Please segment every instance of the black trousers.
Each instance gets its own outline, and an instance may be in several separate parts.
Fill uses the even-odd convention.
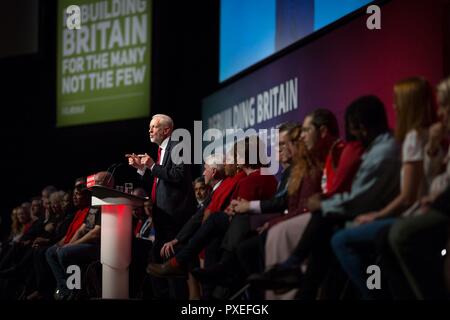
[[[36,288],[41,294],[45,296],[49,296],[53,293],[56,286],[55,279],[49,266],[46,259],[46,251],[51,246],[43,246],[45,247],[40,247],[34,250],[33,259],[34,270],[36,278]]]
[[[223,212],[218,212],[210,215],[208,219],[207,219],[183,248],[176,254],[176,258],[179,263],[186,266],[190,264],[192,259],[195,259],[198,254],[205,248],[213,242],[222,240],[224,235],[227,230],[230,223],[229,218],[227,214]]]
[[[238,259],[240,272],[242,272],[242,278],[246,278],[250,275],[254,273],[260,273],[264,271],[265,267],[265,244],[267,236],[267,231],[265,231],[259,235],[255,235],[247,239],[241,243],[238,247],[236,251]],[[264,300],[264,290],[260,290],[250,287],[247,291],[250,300]]]
[[[174,239],[183,225],[185,221],[177,221],[170,215],[162,211],[158,207],[154,207],[153,212],[153,219],[155,230],[155,240],[153,244],[150,257],[150,261],[156,263],[164,263],[165,259],[161,257],[160,252],[161,249],[164,244]],[[185,279],[163,279],[149,276],[153,292],[153,296],[157,299],[167,299],[184,300],[188,298],[188,291],[187,284]]]
[[[322,211],[313,212],[310,220],[306,228],[302,237],[293,252],[290,259],[300,265],[308,259],[308,267],[304,279],[304,284],[298,293],[297,298],[303,300],[312,300],[316,299],[318,289],[326,276],[334,257],[330,245],[330,241],[334,231],[342,226],[345,220],[340,217],[327,216],[327,217],[322,216]]]
[[[249,276],[250,274],[263,272],[265,267],[265,244],[267,236],[267,231],[265,231],[259,235],[255,235],[245,240],[238,246],[237,251],[237,255],[239,263],[242,269],[246,276]]]
[[[132,256],[131,263],[129,268],[130,282],[129,288],[131,298],[137,298],[142,288],[146,277],[146,267],[150,260],[150,256],[152,249],[153,244],[152,241],[136,238],[132,238]]]
[[[448,292],[444,285],[444,258],[440,253],[446,246],[449,235],[450,218],[446,214],[431,209],[429,212],[398,220],[391,228],[389,235],[389,243],[392,250],[395,254],[395,260],[402,272],[408,284],[416,299],[444,299],[448,298]]]
[[[230,252],[234,251],[238,246],[243,241],[247,238],[248,234],[250,231],[250,219],[249,215],[245,214],[239,214],[232,217],[222,243],[222,248]]]

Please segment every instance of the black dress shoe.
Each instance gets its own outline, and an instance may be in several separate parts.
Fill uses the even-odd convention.
[[[149,263],[146,269],[146,272],[151,275],[156,277],[163,278],[170,278],[177,277],[183,278],[187,277],[187,271],[181,267],[179,266],[175,266],[170,263],[170,261],[168,261],[162,264],[150,263]]]
[[[223,264],[219,263],[215,265],[208,268],[196,268],[191,271],[191,275],[199,281],[205,284],[227,285],[231,282],[228,276],[228,271]]]
[[[58,301],[67,300],[69,299],[67,298],[71,295],[71,291],[70,290],[66,288],[67,289],[56,289],[55,294],[54,292],[53,298]]]
[[[247,280],[252,286],[262,289],[269,289],[274,290],[299,288],[303,282],[303,275],[299,267],[283,267],[278,265],[274,267],[263,273],[258,274],[254,274],[248,277]]]

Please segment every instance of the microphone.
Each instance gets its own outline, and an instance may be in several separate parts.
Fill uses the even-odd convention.
[[[118,162],[120,163],[115,163],[108,167],[109,168],[105,171],[109,174],[108,178],[105,177],[108,176],[104,174],[104,172],[99,172],[88,176],[87,179],[86,185],[88,189],[89,189],[95,185],[109,186],[110,183],[115,173],[116,169],[124,165],[125,164]],[[95,180],[98,179],[98,181]]]
[[[117,168],[122,166],[125,165],[121,162],[119,162],[111,165],[107,170],[108,173],[110,173],[108,180],[105,185],[109,185],[110,182],[114,175]],[[112,173],[111,171],[112,168]]]

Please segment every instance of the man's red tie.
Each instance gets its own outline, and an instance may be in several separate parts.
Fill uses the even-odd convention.
[[[139,219],[136,225],[134,232],[135,236],[139,234],[143,224],[143,221],[140,219]]]
[[[151,197],[152,203],[156,203],[156,191],[157,181],[157,177],[154,177],[152,189],[151,193]],[[158,149],[158,154],[156,164],[159,164],[160,162],[161,150],[162,150],[160,146]]]

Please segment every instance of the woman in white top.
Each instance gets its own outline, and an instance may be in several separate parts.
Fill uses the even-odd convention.
[[[432,88],[426,80],[422,78],[416,77],[403,80],[394,85],[394,107],[397,117],[395,134],[397,139],[402,145],[402,168],[399,194],[381,210],[374,212],[370,212],[357,216],[355,220],[356,227],[342,230],[336,233],[331,240],[333,250],[346,273],[365,299],[372,298],[374,292],[368,289],[366,284],[367,276],[366,271],[367,265],[365,259],[374,254],[374,244],[378,234],[381,230],[392,225],[395,221],[394,216],[398,216],[415,203],[427,188],[424,165],[426,162],[424,148],[427,141],[428,128],[434,120],[434,114],[435,110],[433,102]],[[395,181],[391,183],[399,183]]]

